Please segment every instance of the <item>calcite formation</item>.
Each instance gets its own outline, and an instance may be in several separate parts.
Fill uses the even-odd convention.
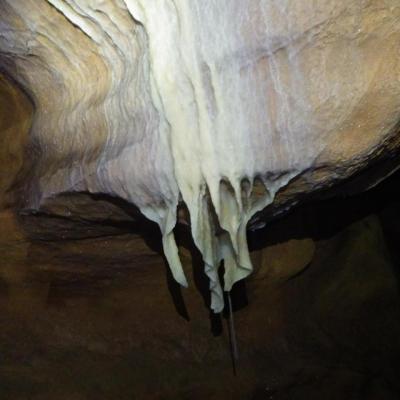
[[[400,3],[395,0],[48,0],[0,0],[0,45],[1,69],[25,90],[35,109],[30,135],[35,160],[27,191],[29,207],[38,208],[44,199],[63,192],[86,191],[120,197],[136,205],[146,217],[158,223],[162,232],[164,250],[175,280],[186,285],[173,233],[177,218],[177,204],[184,203],[189,211],[191,230],[195,244],[202,253],[212,295],[212,309],[218,313],[223,307],[222,289],[218,275],[219,264],[224,261],[224,289],[229,291],[235,282],[247,276],[252,269],[246,242],[246,227],[251,218],[273,202],[277,192],[303,178],[308,191],[346,178],[385,152],[393,154],[399,143],[397,127],[400,107]]]

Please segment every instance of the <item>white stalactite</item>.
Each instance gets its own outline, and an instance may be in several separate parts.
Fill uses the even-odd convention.
[[[145,216],[159,224],[163,237],[163,247],[174,277],[182,285],[187,286],[173,233],[180,196],[189,209],[193,239],[203,256],[212,294],[212,308],[216,313],[223,309],[222,289],[218,277],[218,267],[223,259],[225,267],[225,290],[230,290],[233,284],[251,273],[252,268],[246,241],[246,226],[253,215],[273,202],[275,194],[293,178],[310,169],[327,149],[340,158],[340,147],[334,142],[348,131],[364,130],[366,139],[360,146],[372,145],[371,132],[386,132],[398,121],[399,84],[390,92],[391,84],[376,78],[382,69],[381,61],[392,51],[400,36],[398,1],[316,0],[3,0],[0,4],[0,50],[6,71],[24,86],[35,102],[36,112],[31,134],[44,151],[37,172],[39,184],[35,198],[37,207],[42,199],[60,192],[86,190],[119,196],[137,205]],[[366,98],[382,115],[358,116]],[[254,179],[264,184],[265,194],[253,194]],[[382,95],[371,100],[384,86],[391,106],[386,106]],[[400,68],[397,62],[391,66],[391,73],[399,75]],[[382,127],[383,116],[388,126]]]

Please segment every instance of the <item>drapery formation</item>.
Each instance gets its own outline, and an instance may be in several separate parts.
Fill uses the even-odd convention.
[[[163,247],[174,277],[182,286],[186,283],[173,234],[178,203],[183,200],[189,211],[193,239],[203,256],[212,294],[212,309],[217,312],[223,308],[222,288],[218,276],[218,266],[224,260],[224,289],[229,291],[235,282],[247,276],[252,270],[246,242],[246,226],[252,216],[273,202],[275,194],[295,177],[325,165],[372,153],[380,143],[391,135],[398,120],[400,100],[398,49],[400,34],[398,1],[318,0],[314,1],[280,0],[1,0],[0,5],[0,52],[2,69],[23,87],[34,103],[35,113],[31,134],[37,153],[29,200],[33,207],[38,207],[43,199],[61,192],[82,190],[119,196],[138,206],[144,215],[159,224],[163,237]]]

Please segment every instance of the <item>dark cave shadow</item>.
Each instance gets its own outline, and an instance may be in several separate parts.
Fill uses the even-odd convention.
[[[204,264],[202,256],[200,252],[195,245],[190,231],[190,227],[186,225],[180,224],[175,228],[175,236],[178,244],[185,248],[191,254],[193,279],[197,291],[202,296],[204,307],[209,310],[210,329],[213,336],[220,336],[223,331],[223,319],[229,318],[229,311],[227,305],[228,304],[226,291],[224,294],[224,302],[225,306],[223,312],[220,314],[214,313],[211,309],[211,294],[209,288],[209,280],[204,271]],[[241,280],[234,285],[230,293],[233,312],[240,310],[248,305],[248,300],[245,281]],[[222,287],[224,283],[223,279],[224,271],[223,265],[221,265],[219,269],[219,277]]]
[[[257,250],[293,239],[301,239],[310,238],[315,241],[326,240],[336,235],[348,226],[373,214],[379,216],[392,259],[398,286],[400,292],[400,216],[400,171],[397,171],[378,185],[368,191],[357,194],[307,202],[294,208],[286,214],[269,222],[266,227],[256,231],[248,231],[248,243],[250,251]],[[163,253],[161,242],[161,236],[158,226],[144,217],[137,207],[122,199],[100,194],[102,195],[91,195],[93,199],[100,199],[109,201],[134,218],[135,224],[130,223],[130,230],[142,236],[149,248],[163,256],[165,267],[167,284],[177,312],[186,320],[190,320],[184,301],[181,287],[173,278]],[[178,244],[188,250],[191,257],[193,278],[196,289],[202,297],[204,305],[209,311],[211,331],[215,336],[220,335],[223,329],[223,318],[229,317],[226,308],[221,315],[213,313],[210,309],[211,301],[208,278],[204,272],[204,266],[201,253],[194,244],[190,231],[190,227],[182,224],[176,224],[175,235]],[[247,306],[246,282],[242,280],[234,285],[231,291],[232,308],[235,312]],[[223,266],[219,271],[221,282],[223,282]],[[304,273],[307,267],[299,273]],[[225,304],[227,304],[226,293]]]
[[[209,312],[210,330],[213,336],[220,336],[223,331],[223,326],[221,316],[220,314],[215,314],[211,309],[211,294],[209,288],[209,280],[204,271],[204,264],[202,256],[200,252],[195,245],[190,231],[190,227],[182,224],[178,224],[175,229],[175,237],[178,245],[182,246],[190,253],[192,264],[192,273],[194,284],[198,293],[201,295],[204,306]]]
[[[139,208],[123,199],[103,194],[91,194],[85,193],[94,201],[99,200],[108,202],[123,210],[128,215],[132,217],[133,221],[125,221],[114,223],[109,220],[109,223],[128,230],[128,232],[140,235],[148,247],[162,257],[165,269],[165,278],[170,295],[176,311],[185,321],[190,321],[190,316],[188,312],[182,292],[182,287],[174,279],[162,248],[162,239],[160,230],[157,224],[149,220],[140,212]],[[196,290],[202,296],[204,307],[208,310],[208,314],[210,325],[210,330],[213,336],[220,336],[223,331],[223,319],[228,319],[230,315],[226,306],[221,314],[214,313],[211,309],[211,294],[209,288],[209,279],[204,271],[204,264],[202,256],[200,252],[195,245],[188,225],[181,224],[177,224],[174,230],[175,239],[178,245],[184,247],[190,254],[193,280]],[[233,312],[240,310],[248,305],[246,287],[245,281],[243,280],[234,285],[231,291],[231,297]],[[224,270],[222,265],[219,270],[220,280],[223,286],[223,276]],[[227,295],[224,291],[224,304],[227,305]]]
[[[190,317],[182,294],[182,289],[178,282],[177,283],[172,274],[169,265],[163,253],[162,255],[163,259],[165,268],[166,280],[169,292],[174,305],[176,311],[181,317],[187,321],[190,321]]]
[[[186,306],[181,287],[174,279],[163,251],[161,231],[156,223],[146,218],[136,206],[121,198],[105,194],[94,194],[86,192],[63,193],[62,196],[72,197],[77,196],[86,196],[92,201],[107,202],[126,213],[126,220],[117,220],[110,218],[95,220],[83,219],[79,216],[48,215],[45,211],[23,210],[20,214],[21,225],[32,239],[41,241],[46,240],[53,241],[70,240],[70,237],[58,238],[57,233],[53,235],[51,225],[48,233],[44,232],[40,234],[29,232],[29,230],[36,230],[37,224],[34,219],[41,221],[45,218],[57,221],[73,228],[79,225],[80,227],[90,226],[112,227],[116,229],[117,234],[132,234],[140,236],[151,251],[159,255],[163,260],[165,279],[176,312],[187,321],[191,320]],[[185,247],[190,254],[192,262],[192,269],[193,279],[196,289],[202,297],[204,306],[209,311],[210,329],[213,335],[218,337],[222,332],[222,323],[220,315],[213,313],[210,309],[211,302],[208,278],[204,272],[202,256],[194,243],[188,226],[178,224],[174,232],[178,245]]]
[[[163,251],[161,231],[156,223],[146,218],[140,211],[138,207],[121,198],[112,196],[107,194],[94,194],[87,192],[79,192],[75,193],[63,193],[62,196],[73,197],[77,195],[86,196],[93,202],[97,201],[110,203],[124,212],[127,216],[126,220],[116,220],[111,218],[107,218],[99,220],[84,220],[83,224],[90,226],[104,226],[116,228],[118,233],[115,234],[131,234],[140,236],[151,251],[157,254],[162,258],[164,266],[165,280],[173,303],[176,311],[181,317],[189,322],[190,318],[185,304],[180,285],[174,280]],[[62,215],[50,215],[40,210],[38,211],[24,210],[20,213],[19,218],[21,225],[29,236],[32,236],[30,230],[36,226],[34,219],[41,218],[55,219],[71,226],[82,223],[81,217],[70,218]],[[61,239],[45,233],[42,238],[39,234],[39,241],[44,240],[54,241],[69,240],[69,236]],[[33,237],[32,240],[38,240]]]
[[[265,228],[248,232],[248,242],[250,251],[257,250],[293,239],[311,238],[316,241],[327,239],[337,234],[348,226],[372,214],[378,215],[382,223],[382,227],[394,265],[398,287],[400,292],[400,229],[399,225],[400,207],[400,194],[398,190],[400,186],[400,170],[375,187],[366,192],[351,196],[345,196],[311,202],[300,205],[281,217],[269,222]],[[157,224],[147,219],[136,206],[123,199],[104,194],[92,194],[83,192],[94,201],[106,201],[124,211],[131,219],[117,221],[112,219],[90,222],[96,224],[109,225],[119,229],[124,232],[140,235],[148,247],[163,258],[165,267],[165,277],[169,292],[177,313],[188,322],[190,318],[180,286],[173,278],[163,252],[161,238],[161,233]],[[192,262],[192,269],[193,279],[196,289],[202,297],[205,309],[209,310],[210,330],[214,336],[221,335],[223,330],[223,320],[228,314],[226,309],[220,314],[213,313],[210,309],[211,302],[208,278],[204,272],[204,267],[201,254],[193,242],[189,226],[182,224],[176,224],[175,235],[178,245],[184,247],[190,254]],[[248,305],[245,280],[241,280],[234,285],[231,292],[232,305],[234,313]],[[221,283],[223,280],[223,266],[220,271]],[[68,217],[59,217],[68,221]]]
[[[161,256],[163,260],[166,284],[176,311],[181,317],[187,321],[190,321],[190,317],[182,293],[182,289],[179,283],[174,279],[163,250],[162,243],[162,236],[158,225],[154,222],[149,220],[140,212],[139,208],[123,199],[102,194],[90,195],[94,200],[98,199],[107,201],[120,208],[127,214],[131,216],[135,221],[134,226],[131,227],[130,232],[140,235],[148,247],[153,251]]]
[[[248,231],[249,250],[256,250],[293,239],[303,239],[310,238],[316,241],[326,240],[338,234],[350,225],[371,215],[377,215],[381,222],[383,233],[393,260],[393,265],[399,291],[400,291],[400,241],[400,196],[397,190],[400,185],[400,171],[370,191],[347,197],[342,197],[307,203],[299,206],[280,218],[269,222],[266,228],[254,232]],[[190,227],[179,223],[175,229],[175,235],[178,245],[188,251],[190,255],[194,286],[202,298],[204,306],[208,310],[211,335],[215,337],[220,336],[226,331],[231,337],[229,327],[229,311],[227,306],[221,314],[214,314],[210,309],[210,300],[209,281],[204,272],[204,267],[201,254],[194,244],[190,231]],[[177,313],[187,321],[191,320],[179,285],[173,278],[162,251],[161,236],[158,226],[138,214],[138,210],[133,206],[118,199],[117,203],[122,205],[127,213],[136,216],[135,233],[140,234],[151,249],[164,257],[166,280],[171,298]],[[235,284],[230,294],[234,313],[248,306],[246,287],[246,281],[242,280]],[[308,266],[289,279],[294,280],[306,272]],[[236,365],[231,351],[233,371],[235,375]],[[219,270],[221,282],[223,283],[223,265]],[[228,304],[226,297],[225,292],[225,304]]]
[[[343,195],[337,197],[320,200],[311,201],[297,206],[281,217],[271,221],[263,228],[256,231],[248,231],[248,243],[250,251],[259,250],[266,247],[285,242],[292,239],[303,239],[310,238],[316,241],[326,240],[338,234],[347,227],[372,215],[376,215],[379,219],[384,237],[392,263],[394,276],[396,277],[398,290],[400,294],[400,189],[400,169],[374,187],[367,191],[349,196]],[[305,272],[307,266],[300,274]]]
[[[327,239],[337,234],[348,226],[367,217],[372,214],[380,215],[384,209],[390,206],[396,207],[398,211],[397,218],[400,217],[400,191],[396,188],[400,187],[400,170],[369,191],[355,195],[338,197],[305,203],[296,207],[283,216],[271,221],[264,228],[248,232],[249,250],[258,250],[265,246],[277,244],[293,239],[311,238],[316,241]]]
[[[186,320],[190,322],[190,317],[182,293],[182,288],[174,279],[163,251],[161,241],[161,234],[157,224],[147,219],[140,211],[137,207],[122,199],[101,194],[99,195],[90,195],[94,200],[99,199],[108,201],[120,208],[129,215],[131,215],[137,222],[135,233],[140,234],[149,248],[161,255],[164,261],[166,280],[170,294],[176,310],[179,315]],[[211,294],[209,288],[209,279],[204,271],[204,264],[202,256],[200,252],[194,243],[189,226],[184,224],[177,224],[174,230],[175,238],[178,245],[184,247],[190,254],[193,280],[197,291],[202,297],[204,306],[209,312],[210,330],[213,336],[220,336],[223,331],[223,319],[229,319],[229,311],[227,305],[227,293],[224,291],[224,301],[225,307],[222,314],[216,314],[211,309]],[[248,305],[248,300],[246,286],[245,280],[243,280],[236,283],[232,288],[230,293],[233,312],[240,310]],[[222,286],[224,270],[222,265],[219,269],[219,275]]]

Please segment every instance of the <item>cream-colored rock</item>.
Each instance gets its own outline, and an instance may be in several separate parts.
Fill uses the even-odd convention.
[[[252,270],[246,243],[246,227],[253,215],[273,202],[276,192],[296,178],[306,175],[311,188],[344,178],[398,144],[397,128],[400,106],[399,60],[400,24],[400,3],[396,0],[315,0],[247,0],[243,1],[211,0],[6,0],[0,3],[0,48],[3,69],[21,84],[33,99],[36,110],[31,137],[41,148],[30,190],[32,206],[38,207],[43,199],[61,192],[86,190],[119,196],[137,205],[146,216],[159,224],[162,232],[164,249],[175,278],[182,284],[186,284],[172,232],[176,222],[176,208],[180,198],[187,204],[194,241],[202,253],[213,296],[212,308],[218,312],[222,307],[222,293],[217,272],[221,259],[225,260],[225,289],[229,290],[234,282],[247,276]],[[255,178],[263,190],[252,193]],[[324,169],[323,182],[318,179],[320,169]]]

